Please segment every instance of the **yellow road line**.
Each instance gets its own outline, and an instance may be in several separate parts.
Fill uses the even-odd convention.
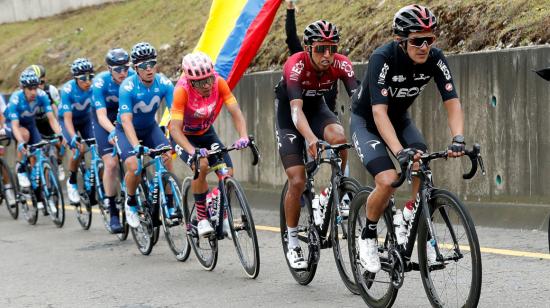
[[[485,253],[500,255],[531,258],[545,259],[550,260],[550,254],[546,253],[538,253],[532,252],[520,251],[505,249],[501,249],[484,247],[480,247],[480,252]],[[263,231],[280,232],[280,228],[268,226],[256,225],[256,229]],[[440,244],[441,247],[448,249],[452,249],[454,245],[448,244]],[[460,249],[467,251],[469,251],[469,247],[461,244]]]
[[[534,258],[550,260],[550,254],[546,253],[540,253],[503,249],[484,247],[480,247],[480,251],[483,253],[486,253],[498,255],[512,256],[519,257]],[[263,231],[276,232],[276,233],[280,232],[280,228],[271,226],[256,225],[256,230]],[[453,246],[449,244],[440,244],[440,246],[447,249],[451,249]],[[469,251],[469,247],[462,245],[460,247],[462,250]],[[100,214],[100,210],[96,208],[92,208],[92,212]],[[69,205],[65,208],[68,210],[74,210],[74,206]]]

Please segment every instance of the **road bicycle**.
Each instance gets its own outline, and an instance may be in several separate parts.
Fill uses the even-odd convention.
[[[393,218],[396,212],[395,203],[393,197],[378,223],[378,248],[382,269],[377,273],[371,273],[365,270],[359,259],[359,237],[366,223],[366,210],[365,205],[372,188],[367,188],[359,192],[352,202],[350,218],[350,233],[349,250],[353,273],[361,295],[369,307],[388,307],[392,306],[403,283],[405,273],[413,270],[420,271],[422,283],[432,306],[437,307],[457,306],[462,307],[476,307],[479,300],[482,281],[482,263],[478,239],[474,223],[467,209],[456,195],[446,190],[435,187],[429,165],[431,161],[438,159],[447,159],[447,150],[438,152],[421,154],[418,171],[412,173],[413,160],[416,150],[408,150],[408,161],[401,167],[400,178],[391,186],[398,187],[407,179],[410,184],[413,176],[420,178],[420,188],[414,205],[412,217],[407,226],[407,235],[403,244],[398,244]],[[477,143],[472,150],[465,150],[466,156],[471,160],[471,170],[463,175],[463,179],[471,179],[476,173],[479,165],[484,176],[485,170],[479,147]],[[411,261],[415,240],[417,244],[418,263]]]
[[[19,209],[16,198],[18,194],[18,188],[13,174],[5,160],[0,156],[0,170],[2,177],[2,181],[0,181],[0,205],[4,204],[10,215],[14,220],[17,220],[19,213]],[[0,137],[0,142],[7,141],[5,148],[9,146],[11,142],[11,138],[5,136]]]
[[[354,148],[351,143],[331,145],[320,139],[317,143],[317,153],[316,158],[306,164],[306,186],[301,198],[301,211],[298,226],[298,238],[304,253],[304,257],[308,265],[305,270],[298,270],[291,267],[286,256],[288,249],[288,234],[286,221],[284,200],[288,189],[288,180],[285,184],[281,195],[280,206],[280,230],[284,256],[291,274],[299,284],[306,285],[312,281],[316,273],[321,249],[332,248],[334,257],[340,277],[348,289],[355,294],[359,292],[353,278],[349,256],[347,242],[349,238],[348,227],[348,216],[343,213],[344,208],[348,208],[349,203],[360,189],[361,185],[353,178],[344,176],[341,163],[340,151]],[[323,163],[331,166],[330,191],[328,202],[324,211],[321,224],[315,224],[314,211],[312,204],[315,197],[314,178]],[[324,155],[325,151],[331,155]]]
[[[200,154],[198,148],[193,156],[194,168],[194,178],[188,177],[184,179],[182,188],[184,200],[184,215],[187,223],[188,239],[199,262],[204,269],[211,271],[215,268],[218,258],[218,241],[224,239],[223,225],[224,213],[226,213],[229,222],[231,237],[235,247],[242,266],[247,276],[253,279],[258,276],[260,268],[260,258],[258,242],[255,226],[250,206],[243,189],[238,181],[230,175],[226,164],[223,159],[224,155],[236,149],[236,147],[213,147],[207,154],[216,158],[216,162],[209,168],[208,172],[216,172],[218,179],[218,188],[220,192],[219,202],[215,208],[210,208],[208,212],[210,222],[215,230],[207,237],[199,237],[197,229],[197,214],[191,187],[192,180],[198,178],[200,170]],[[257,165],[259,161],[259,152],[253,136],[249,136],[250,141],[248,146],[251,150],[253,157],[252,165]]]

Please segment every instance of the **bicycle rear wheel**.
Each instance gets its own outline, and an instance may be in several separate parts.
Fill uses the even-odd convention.
[[[217,237],[213,235],[207,238],[198,236],[195,204],[193,194],[191,190],[191,185],[192,179],[189,177],[184,180],[182,187],[184,208],[184,215],[186,218],[188,240],[199,262],[203,268],[210,271],[214,269],[217,263],[218,255]]]
[[[94,168],[92,170],[97,169],[98,178],[96,178],[97,187],[95,191],[96,191],[96,198],[98,201],[98,207],[100,211],[102,218],[104,227],[109,233],[113,233],[110,226],[110,222],[111,218],[110,213],[110,209],[104,208],[104,201],[101,195],[104,191],[103,187],[103,183],[104,163],[101,161],[97,161]]]
[[[190,254],[191,248],[188,241],[187,230],[183,214],[183,208],[182,195],[180,189],[181,186],[176,176],[168,172],[162,175],[162,186],[165,192],[169,188],[171,189],[173,196],[173,207],[182,214],[182,218],[177,218],[171,219],[165,212],[163,205],[160,210],[165,237],[171,250],[174,254],[177,260],[182,262],[186,261]],[[165,196],[160,196],[158,200],[165,200]]]
[[[479,300],[482,281],[482,267],[480,250],[475,226],[467,210],[458,198],[453,194],[444,190],[434,190],[429,201],[431,216],[434,227],[435,241],[444,260],[431,262],[427,258],[427,243],[430,237],[426,220],[422,219],[419,224],[417,245],[420,271],[424,288],[433,307],[447,307],[451,306],[462,307],[476,307]]]
[[[330,205],[332,209],[331,230],[331,237],[333,252],[338,271],[342,280],[347,288],[354,294],[359,294],[359,290],[354,280],[349,256],[348,245],[349,234],[348,230],[349,220],[349,209],[347,216],[339,210],[344,207],[349,208],[351,201],[359,191],[361,186],[355,179],[343,177],[340,182],[340,186],[338,190],[338,194],[340,203],[338,206]],[[329,202],[332,203],[333,199],[331,195]]]
[[[122,233],[115,234],[120,241],[125,241],[127,238],[130,230],[129,226],[126,221],[125,209],[124,205],[124,201],[126,198],[125,192],[121,191],[120,196],[120,198],[116,200],[117,206],[119,210],[120,222],[123,228],[123,229]]]
[[[255,226],[250,208],[244,192],[238,181],[230,177],[225,179],[226,194],[228,202],[227,207],[229,223],[234,244],[241,263],[248,277],[254,279],[258,276],[260,268],[260,257],[257,236]]]
[[[312,281],[315,275],[320,255],[320,239],[317,228],[312,223],[313,219],[312,215],[311,200],[308,194],[304,191],[301,198],[301,207],[300,218],[298,224],[298,239],[303,243],[301,246],[304,256],[309,266],[304,270],[296,270],[291,267],[286,256],[288,249],[288,233],[287,229],[284,202],[288,187],[288,180],[286,182],[281,195],[280,206],[280,228],[282,245],[285,259],[288,267],[292,275],[297,282],[302,285],[307,285]]]
[[[365,205],[368,197],[372,190],[370,187],[365,187],[357,193],[351,203],[349,222],[349,236],[348,247],[351,263],[351,267],[355,281],[361,296],[365,302],[370,307],[391,307],[396,299],[398,291],[392,282],[392,272],[388,270],[388,266],[384,266],[384,263],[388,264],[392,258],[388,252],[390,241],[388,230],[393,227],[393,222],[387,220],[386,215],[380,217],[377,227],[380,257],[382,265],[382,269],[377,273],[371,273],[366,271],[359,261],[359,241],[362,229],[366,226],[366,209]]]
[[[152,219],[150,212],[150,205],[148,203],[145,192],[143,188],[143,184],[139,184],[136,190],[136,197],[138,202],[139,212],[140,225],[136,228],[130,228],[133,238],[137,246],[139,251],[144,255],[149,255],[151,252],[154,245],[155,239],[155,232]],[[158,234],[157,237],[158,240]]]
[[[92,222],[92,214],[90,200],[88,193],[86,192],[85,181],[85,177],[86,171],[85,166],[81,164],[78,168],[78,177],[77,183],[78,189],[80,196],[80,202],[76,204],[73,204],[75,207],[76,216],[79,223],[83,230],[89,230]]]
[[[54,170],[53,166],[48,162],[44,162],[42,165],[45,181],[41,190],[42,194],[42,200],[43,200],[52,220],[57,227],[60,228],[64,225],[65,217],[65,210],[63,194],[59,184],[57,175]]]
[[[17,195],[18,203],[19,203],[24,217],[27,222],[32,225],[36,224],[38,218],[38,214],[37,199],[31,187],[25,188],[21,188],[18,179],[16,180],[19,194]],[[16,162],[15,171],[17,172],[20,162]],[[30,174],[31,170],[28,166],[25,171],[28,174]]]
[[[13,174],[3,159],[0,159],[0,176],[4,180],[0,181],[1,195],[1,200],[5,205],[12,218],[16,220],[18,217],[19,211],[19,207],[17,203],[16,197],[18,194],[17,185],[14,178]],[[11,195],[12,200],[9,200],[8,195]],[[14,204],[10,204],[11,201]]]

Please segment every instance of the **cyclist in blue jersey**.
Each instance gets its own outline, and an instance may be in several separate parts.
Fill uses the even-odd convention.
[[[88,59],[82,58],[78,58],[72,63],[71,70],[73,79],[65,83],[62,88],[61,95],[62,104],[59,110],[59,117],[63,135],[70,148],[75,152],[78,146],[81,154],[84,150],[83,144],[77,141],[79,136],[85,139],[93,138],[93,131],[91,119],[92,91],[91,86],[94,75],[94,70],[93,65]],[[74,160],[71,154],[69,158],[69,167],[70,175],[67,184],[67,190],[70,202],[73,204],[79,204],[80,200],[77,184],[77,169],[80,157]],[[91,205],[98,204],[94,196],[90,196],[90,201]]]
[[[7,108],[5,112],[5,116],[8,121],[7,125],[11,132],[10,136],[18,142],[18,158],[21,159],[21,154],[26,153],[26,145],[37,143],[42,139],[36,125],[35,118],[39,108],[43,108],[49,121],[50,126],[55,133],[60,134],[61,130],[52,110],[50,101],[46,93],[37,87],[41,81],[34,71],[30,70],[24,70],[20,76],[20,80],[21,89],[16,91],[11,95]],[[32,186],[23,167],[19,165],[19,170],[17,170],[17,176],[19,185],[24,188]],[[31,158],[31,164],[35,162]]]
[[[109,50],[105,58],[109,70],[102,72],[95,77],[93,83],[93,100],[94,102],[92,116],[94,133],[99,153],[101,156],[104,164],[103,179],[103,185],[105,192],[105,198],[102,205],[109,210],[111,218],[110,223],[111,230],[115,233],[119,233],[123,231],[119,218],[119,213],[115,202],[117,171],[117,158],[112,156],[111,153],[115,144],[116,134],[115,122],[117,117],[119,104],[119,86],[126,77],[136,74],[130,67],[129,62],[129,55],[122,47]]]
[[[163,75],[156,72],[157,53],[154,47],[145,41],[133,46],[131,53],[132,62],[137,73],[125,79],[119,88],[119,105],[116,131],[117,145],[121,158],[125,163],[126,170],[125,179],[127,191],[126,208],[126,217],[129,225],[134,228],[139,227],[139,219],[135,192],[140,179],[135,173],[138,167],[136,153],[143,152],[150,148],[154,148],[171,145],[158,125],[155,116],[163,98],[168,108],[172,105],[174,87],[171,81]],[[181,212],[171,209],[171,218],[181,217]],[[167,191],[168,206],[172,205],[172,193]],[[171,170],[170,158],[166,160],[166,167]]]

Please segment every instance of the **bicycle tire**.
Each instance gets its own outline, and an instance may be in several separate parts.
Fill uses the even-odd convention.
[[[349,236],[348,247],[353,275],[360,294],[366,304],[370,307],[391,307],[396,299],[398,291],[391,282],[391,274],[382,270],[375,274],[364,271],[360,265],[359,261],[358,240],[361,234],[361,230],[365,224],[366,214],[364,206],[369,195],[373,189],[369,187],[363,187],[355,196],[351,203],[350,209],[349,226]],[[387,222],[386,215],[382,215],[379,221],[377,229],[378,237],[384,236],[383,246],[387,255],[387,247],[388,243],[386,234],[389,226],[393,227],[393,222]],[[381,277],[387,281],[377,280]]]
[[[359,294],[359,290],[355,282],[351,268],[351,264],[348,249],[348,243],[347,243],[349,234],[348,230],[349,220],[349,212],[347,217],[338,214],[336,206],[330,205],[332,209],[331,218],[331,238],[334,258],[340,276],[345,286],[354,294]],[[359,191],[361,187],[358,181],[352,178],[343,177],[340,182],[338,193],[340,201],[346,195],[349,199],[350,204],[352,199]],[[332,196],[330,196],[329,203],[333,202]]]
[[[183,262],[187,260],[190,254],[191,247],[188,241],[186,224],[183,215],[182,197],[180,189],[181,185],[179,180],[173,173],[167,172],[162,175],[162,186],[165,192],[168,185],[171,189],[173,194],[173,206],[179,209],[182,214],[182,218],[173,219],[167,218],[163,207],[160,208],[161,219],[163,226],[165,237],[172,252],[174,253],[176,260]],[[165,196],[159,196],[159,200],[164,200]]]
[[[19,194],[17,196],[18,202],[20,205],[23,215],[25,219],[30,225],[34,225],[37,223],[38,215],[37,199],[31,187],[22,189],[17,178],[16,179]],[[19,167],[20,162],[17,162],[15,168],[16,174]],[[25,172],[30,173],[29,167],[25,167]]]
[[[225,181],[226,194],[228,202],[227,207],[229,223],[233,240],[240,262],[246,274],[249,278],[254,279],[258,276],[260,269],[260,256],[257,235],[254,222],[249,204],[243,189],[237,180],[229,176]],[[248,255],[244,250],[245,244],[245,237],[249,238],[252,248]],[[235,203],[238,203],[238,209],[237,207]]]
[[[98,188],[95,189],[96,195],[98,202],[98,206],[102,219],[104,227],[109,233],[113,234],[112,230],[110,226],[110,210],[104,207],[104,202],[100,195],[104,192],[103,187],[103,181],[102,177],[104,170],[104,163],[101,161],[95,161],[95,167],[91,170],[97,170],[97,175],[96,182]]]
[[[92,222],[92,214],[90,201],[89,196],[85,188],[85,176],[86,170],[84,165],[80,164],[78,167],[78,179],[77,183],[80,196],[80,202],[77,204],[71,204],[75,206],[76,217],[80,225],[83,230],[89,230]]]
[[[195,207],[193,194],[190,192],[192,179],[188,177],[184,179],[182,186],[184,209],[184,214],[186,217],[188,240],[200,264],[205,270],[212,271],[217,264],[218,256],[218,250],[217,237],[213,236],[208,238],[199,237],[197,231],[196,211]]]
[[[59,184],[58,177],[50,163],[45,160],[41,166],[43,171],[46,183],[41,183],[43,188],[41,190],[42,195],[42,199],[44,202],[44,206],[47,210],[54,224],[59,228],[63,227],[65,220],[65,210],[63,194]],[[51,210],[51,204],[54,204],[55,212]],[[49,193],[47,197],[44,187],[46,187]]]
[[[11,188],[6,188],[5,185],[8,184],[0,180],[1,192],[1,202],[4,202],[7,209],[13,219],[17,220],[19,213],[19,208],[17,200],[18,190],[18,186],[15,181],[14,176],[10,169],[3,159],[0,157],[0,170],[1,168],[0,174],[7,176],[9,184],[10,184]],[[10,205],[7,199],[7,189],[11,189],[15,203],[12,205]]]
[[[121,187],[120,197],[121,198],[115,202],[117,202],[117,206],[119,210],[120,220],[120,222],[123,227],[123,232],[121,233],[116,234],[117,238],[121,241],[125,241],[127,238],[130,231],[130,228],[126,220],[126,218],[124,204],[126,197],[125,193],[123,192]]]
[[[429,234],[426,220],[422,219],[419,225],[417,241],[418,245],[417,249],[421,276],[424,288],[433,307],[448,306],[451,302],[453,306],[458,303],[460,307],[477,307],[481,291],[482,277],[482,267],[480,249],[474,223],[467,210],[458,197],[446,190],[437,189],[432,192],[429,202],[431,218],[434,223],[436,241],[443,257],[457,256],[454,238],[458,238],[460,246],[467,245],[466,251],[459,260],[449,260],[443,263],[439,262],[432,264],[427,260],[427,243]],[[459,278],[450,277],[468,266],[468,255],[471,259],[471,277]],[[457,297],[462,294],[469,294],[463,302],[457,298],[444,301],[442,294],[446,298],[451,295],[455,289]],[[443,278],[451,278],[443,283],[444,291],[440,293],[437,289],[437,281],[440,273]],[[470,281],[470,290],[458,291]],[[459,222],[464,230],[464,235],[458,235],[459,227]],[[452,220],[451,211],[455,213],[458,221]],[[467,243],[460,242],[460,239],[469,241]],[[466,261],[457,265],[462,260]],[[444,270],[450,268],[449,272]]]
[[[288,249],[288,236],[285,212],[284,201],[288,187],[288,180],[287,180],[282,190],[280,202],[280,227],[281,239],[285,260],[293,278],[301,285],[308,285],[313,279],[317,269],[320,253],[320,249],[319,245],[315,246],[314,244],[310,245],[310,235],[318,244],[320,239],[319,237],[317,228],[313,227],[312,220],[312,215],[311,200],[307,193],[302,193],[302,199],[304,203],[301,210],[300,219],[298,226],[299,231],[302,235],[298,236],[300,241],[306,243],[305,247],[302,246],[304,256],[307,256],[308,260],[308,268],[304,270],[296,270],[290,267],[290,265],[286,256]]]
[[[138,205],[140,209],[140,225],[136,228],[130,228],[134,241],[137,245],[138,249],[142,255],[149,255],[151,252],[154,245],[154,229],[147,199],[145,192],[143,188],[143,184],[139,184],[136,190],[136,196],[138,200]]]

